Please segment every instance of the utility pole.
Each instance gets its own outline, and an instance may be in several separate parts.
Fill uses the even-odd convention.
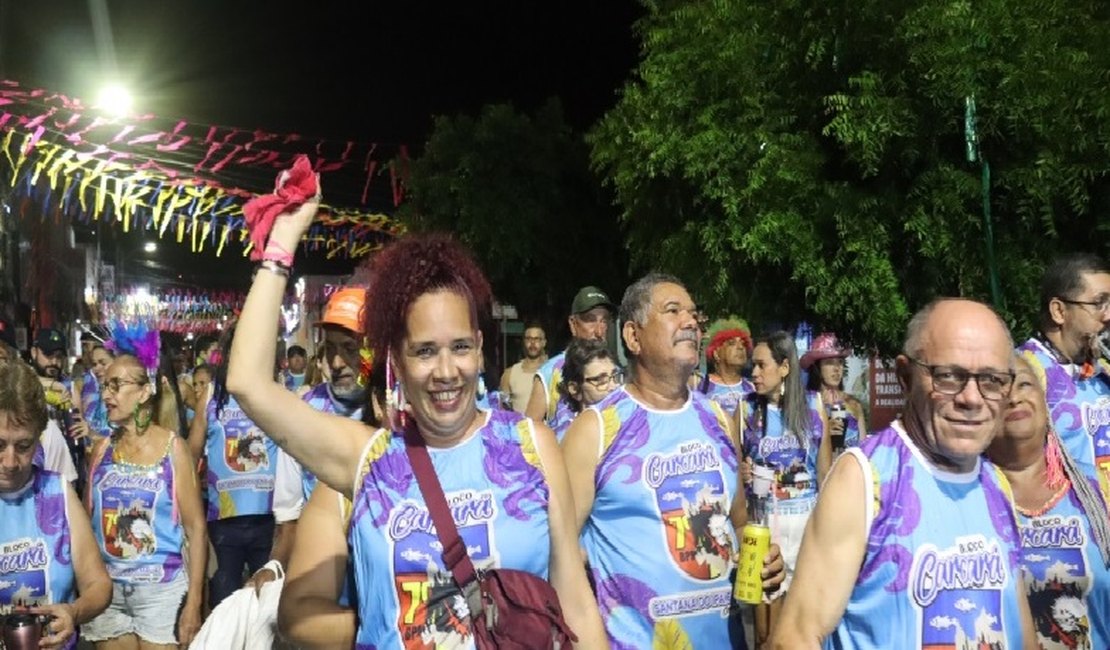
[[[986,250],[991,296],[994,307],[999,310],[1003,309],[1003,300],[1001,292],[997,264],[994,250],[993,231],[990,202],[990,165],[980,150],[976,124],[976,108],[974,95],[965,97],[965,138],[967,159],[969,163],[981,162],[982,219]]]

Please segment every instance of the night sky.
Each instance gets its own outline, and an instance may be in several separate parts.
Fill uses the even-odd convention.
[[[118,68],[137,96],[136,110],[195,122],[372,142],[419,144],[425,140],[435,115],[477,111],[484,103],[509,102],[526,111],[537,107],[549,96],[561,97],[571,126],[584,130],[615,102],[616,92],[636,63],[638,48],[631,26],[642,10],[634,0],[599,0],[550,3],[528,2],[308,2],[106,0]],[[0,76],[92,100],[111,58],[110,49],[97,47],[90,4],[84,0],[39,2],[0,0]]]
[[[94,103],[114,55],[119,76],[136,94],[134,112],[202,124],[300,134],[308,138],[408,145],[415,156],[428,137],[435,116],[477,112],[483,104],[509,102],[525,112],[539,107],[550,97],[560,97],[570,126],[583,132],[616,102],[617,92],[637,63],[639,47],[631,26],[644,10],[635,0],[577,0],[552,3],[528,2],[368,2],[224,0],[0,0],[0,78],[15,80],[23,86],[61,92]],[[139,252],[145,234],[102,230],[101,244],[122,248],[154,281],[212,287],[247,283],[249,276],[244,258],[226,254],[215,264],[200,264],[187,248],[166,242],[154,256]],[[352,261],[308,256],[297,264],[308,273],[345,274],[354,266]],[[95,24],[110,25],[111,39],[97,40]]]

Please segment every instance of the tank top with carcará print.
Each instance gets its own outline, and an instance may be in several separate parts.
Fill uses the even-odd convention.
[[[750,380],[743,378],[735,384],[726,384],[715,381],[711,378],[706,381],[706,389],[704,394],[710,399],[717,403],[727,415],[734,416],[740,404],[748,395],[754,391],[754,387]]]
[[[113,581],[123,583],[163,583],[172,581],[182,571],[184,534],[174,495],[175,478],[171,452],[174,436],[170,436],[162,457],[151,465],[131,464],[120,459],[114,441],[109,443],[99,463],[94,466],[88,498],[92,503],[91,523],[106,568]]]
[[[363,411],[361,406],[351,406],[333,397],[328,382],[322,382],[303,395],[302,399],[317,411],[335,414],[355,420],[361,420]],[[310,470],[301,464],[302,482],[302,491],[304,502],[307,503],[317,483],[317,478]],[[279,448],[278,453],[286,453]]]
[[[90,372],[85,372],[80,398],[83,416],[93,433],[101,437],[111,436],[112,429],[107,419],[107,413],[101,396],[99,383],[94,375]]]
[[[0,493],[0,606],[21,605],[27,606],[71,602],[75,596],[75,576],[72,562],[70,529],[64,480],[60,475],[37,467],[32,468],[32,478],[26,487],[11,493]]]
[[[855,412],[851,409],[847,409],[847,414],[845,418],[844,443],[845,448],[855,447],[859,445],[861,436],[860,431],[860,421]]]
[[[806,514],[815,506],[818,487],[817,459],[824,428],[821,400],[816,391],[806,391],[806,419],[809,429],[803,436],[796,436],[785,427],[783,413],[777,405],[768,403],[756,393],[750,394],[744,403],[744,429],[742,435],[743,454],[755,463],[772,468],[774,472],[772,494],[777,512],[791,514]]]
[[[621,388],[588,409],[579,417],[598,417],[601,433],[598,465],[595,472],[595,501],[580,537],[596,584],[597,599],[613,650],[652,648],[730,648],[727,624],[731,592],[729,578],[736,541],[730,515],[738,474],[737,452],[729,435],[726,416],[714,402],[694,390],[680,409],[662,412],[645,406]]]
[[[206,437],[208,522],[246,515],[267,515],[272,512],[273,492],[276,473],[277,446],[242,410],[234,398],[229,396],[226,404],[217,417],[215,400],[210,400],[207,413],[208,428]]]
[[[1019,510],[1017,514],[1021,541],[1021,564],[1024,570],[1025,587],[1040,648],[1047,650],[1087,650],[1110,648],[1110,573],[1091,531],[1090,521],[1072,487],[1047,512],[1034,516],[1027,515]],[[1105,493],[1096,480],[1091,480],[1095,493],[1101,495],[1098,512],[1089,515],[1107,517]],[[999,474],[1003,487],[1008,488],[1005,478]]]
[[[1110,362],[1100,359],[1094,366],[1094,375],[1086,378],[1081,377],[1081,368],[1074,364],[1062,363],[1058,354],[1041,340],[1033,338],[1018,346],[1018,351],[1029,361],[1044,389],[1052,423],[1061,440],[1076,461],[1089,468],[1110,471]]]
[[[563,379],[562,370],[565,363],[565,351],[548,359],[534,375],[540,378],[547,400],[547,413],[546,422],[552,430],[556,432],[557,439],[561,440],[576,414],[569,402],[561,396],[558,388]]]
[[[985,648],[1017,650],[1023,647],[1016,585],[1020,569],[1018,534],[1012,506],[1000,486],[993,467],[987,460],[977,460],[974,469],[965,473],[947,472],[928,461],[910,440],[899,421],[868,438],[858,447],[847,450],[836,462],[858,462],[863,471],[867,536],[864,559],[841,621],[825,644],[826,648],[872,650],[899,648]]]
[[[403,436],[381,429],[372,435],[362,459],[355,491],[349,536],[358,600],[358,625],[355,648],[403,648],[413,650],[474,647],[467,604],[443,560],[443,550],[408,457]],[[469,437],[452,448],[427,448],[459,533],[476,568],[496,567],[526,571],[546,580],[549,567],[548,488],[536,444],[531,420],[509,410],[484,411],[485,422]]]

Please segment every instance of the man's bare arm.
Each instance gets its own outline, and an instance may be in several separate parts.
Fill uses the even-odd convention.
[[[771,647],[777,650],[819,650],[825,637],[835,629],[845,611],[865,554],[867,540],[865,475],[855,454],[846,454],[834,466],[820,494],[817,505],[807,525],[800,551],[793,583],[771,637]]]

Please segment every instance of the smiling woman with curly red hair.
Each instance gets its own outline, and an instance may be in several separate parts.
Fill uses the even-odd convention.
[[[325,483],[353,502],[348,538],[358,597],[356,630],[354,613],[323,605],[314,613],[282,605],[278,621],[291,641],[309,647],[406,647],[473,646],[469,610],[448,569],[406,449],[406,435],[429,449],[435,473],[464,537],[473,564],[521,570],[550,580],[560,598],[566,618],[583,648],[607,648],[598,609],[582,567],[565,465],[551,429],[508,411],[478,409],[476,399],[483,343],[478,316],[488,311],[492,299],[489,284],[469,253],[455,239],[439,234],[406,236],[381,251],[372,262],[364,318],[377,361],[385,361],[390,427],[374,430],[359,422],[316,411],[275,382],[265,368],[274,346],[279,309],[290,271],[283,264],[311,223],[318,206],[314,201],[278,218],[242,313],[232,351],[228,386],[245,411],[276,442]]]

